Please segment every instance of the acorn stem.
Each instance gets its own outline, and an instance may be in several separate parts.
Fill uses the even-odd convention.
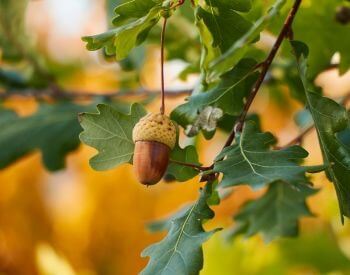
[[[161,104],[160,113],[163,114],[165,113],[165,96],[164,71],[164,53],[165,35],[167,20],[167,18],[164,18],[161,35]]]

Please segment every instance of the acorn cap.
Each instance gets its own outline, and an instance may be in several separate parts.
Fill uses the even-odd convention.
[[[166,145],[171,149],[173,149],[175,145],[176,141],[176,127],[174,123],[167,116],[160,114],[155,114],[149,113],[145,117],[141,118],[139,122],[135,126],[133,130],[133,140],[136,144],[137,141],[154,141],[159,142]]]

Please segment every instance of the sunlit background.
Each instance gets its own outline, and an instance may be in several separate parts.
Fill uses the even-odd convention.
[[[165,216],[179,208],[185,203],[194,200],[198,194],[198,178],[184,183],[168,183],[162,182],[147,189],[136,181],[129,164],[107,172],[96,172],[89,167],[88,160],[97,152],[81,144],[78,150],[68,155],[65,169],[51,174],[42,165],[40,153],[35,152],[0,171],[0,274],[28,275],[35,274],[52,275],[137,274],[148,261],[140,257],[140,252],[151,243],[161,239],[162,233],[153,234],[147,231],[146,223]],[[314,176],[316,185],[321,190],[307,202],[316,216],[301,219],[300,238],[278,240],[268,244],[264,243],[260,236],[249,239],[238,238],[233,241],[226,241],[224,229],[204,244],[205,265],[201,275],[255,274],[350,274],[350,228],[348,223],[341,225],[336,197],[333,186],[322,175]],[[41,51],[50,56],[52,61],[73,69],[61,78],[61,85],[68,89],[100,93],[116,91],[125,77],[134,77],[122,72],[116,63],[103,61],[99,53],[86,51],[81,36],[103,32],[108,26],[105,3],[100,0],[36,0],[29,3],[26,20],[28,31]],[[262,114],[262,128],[278,135],[280,144],[286,143],[299,132],[290,117],[302,106],[290,98],[282,105],[266,89],[262,90],[252,109]],[[231,195],[215,208],[216,218],[205,225],[208,229],[216,227],[228,228],[233,224],[232,217],[245,200],[260,195],[245,187],[237,187]],[[159,88],[159,46],[150,44],[146,48],[144,69],[140,77],[143,86],[153,90]],[[329,70],[316,79],[325,89],[325,93],[333,97],[342,96],[350,87],[350,73],[339,78],[336,70]],[[198,80],[194,74],[186,82],[180,81],[175,76],[187,65],[177,60],[166,63],[167,87],[171,89],[189,88]],[[218,133],[215,139],[208,141],[200,138],[199,149],[201,163],[210,164],[226,139],[224,133]],[[37,104],[32,98],[18,96],[5,101],[6,106],[14,109],[21,115],[28,115],[36,110]],[[317,135],[313,132],[306,137],[304,145],[310,153],[307,163],[320,164],[322,160],[317,144]],[[168,110],[184,100],[184,96],[168,99]],[[157,110],[158,100],[148,106],[149,110]],[[266,35],[262,40],[268,47],[272,40]]]

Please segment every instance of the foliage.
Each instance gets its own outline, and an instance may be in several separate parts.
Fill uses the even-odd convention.
[[[150,260],[148,266],[140,273],[145,275],[150,274],[197,274],[203,268],[203,258],[202,243],[206,241],[216,230],[205,232],[203,228],[203,221],[214,218],[214,212],[209,208],[207,200],[211,197],[211,192],[210,183],[201,192],[201,194],[197,202],[180,211],[179,214],[172,217],[167,237],[158,243],[154,244],[147,248],[142,252],[142,256],[149,256]]]
[[[269,149],[276,141],[272,134],[268,133],[259,133],[256,128],[255,124],[251,121],[247,121],[241,134],[237,137],[236,144],[225,148],[217,157],[217,161],[215,162],[214,171],[223,173],[223,178],[220,184],[224,187],[232,186],[242,184],[248,184],[254,188],[259,188],[267,185],[275,181],[280,180],[292,183],[299,182],[306,182],[305,172],[311,172],[322,169],[322,167],[302,167],[297,164],[309,154],[302,148],[298,146],[292,146],[284,149],[276,150]]]
[[[316,191],[306,184],[302,183],[296,184],[292,184],[281,181],[275,181],[269,185],[268,189],[262,197],[256,200],[247,202],[240,211],[234,218],[237,222],[231,234],[232,237],[243,233],[247,237],[249,237],[260,232],[263,234],[266,241],[270,241],[280,236],[296,236],[298,233],[298,221],[301,216],[310,216],[311,214],[307,206],[305,201],[307,197],[315,193]]]
[[[213,106],[222,110],[225,114],[234,115],[238,115],[242,110],[244,103],[244,99],[247,95],[249,89],[256,79],[256,74],[253,69],[256,64],[255,60],[249,59],[243,60],[231,71],[223,75],[219,83],[210,89],[204,92],[191,95],[186,103],[178,106],[171,114],[171,118],[177,121],[181,125],[185,127],[190,124],[194,124],[199,112],[200,113],[207,106]]]
[[[113,20],[113,24],[116,28],[112,29],[105,33],[99,35],[83,37],[83,40],[87,42],[87,49],[92,50],[96,50],[105,47],[106,55],[115,55],[116,59],[119,60],[124,59],[133,48],[143,42],[147,37],[148,33],[152,27],[154,27],[160,18],[160,12],[162,9],[162,1],[155,1],[149,0],[145,1],[139,0],[131,1],[119,6],[115,10],[116,16]]]
[[[180,146],[176,145],[176,146],[171,153],[171,157],[170,155],[171,160],[175,160],[178,161],[192,164],[197,165],[201,165],[198,161],[198,155],[195,146],[190,145],[185,147],[186,148],[181,148]],[[190,167],[188,167],[172,162],[170,162],[170,163],[167,170],[167,175],[171,176],[175,179],[180,182],[186,181],[194,177],[198,174],[198,171]]]
[[[83,142],[95,148],[99,151],[99,154],[94,157],[90,160],[90,165],[97,170],[104,170],[112,168],[123,163],[132,162],[134,146],[132,139],[132,130],[135,125],[146,113],[141,104],[132,104],[129,115],[118,111],[107,105],[101,104],[97,106],[98,112],[97,114],[87,113],[83,113],[79,116],[81,124],[85,131],[81,133],[80,138]]]
[[[345,72],[349,69],[350,63],[350,55],[348,49],[350,46],[350,39],[342,39],[342,37],[346,37],[350,29],[349,24],[343,24],[336,20],[336,12],[338,8],[344,5],[344,1],[334,0],[310,0],[307,5],[302,5],[293,25],[294,39],[302,41],[307,44],[310,49],[309,59],[309,77],[312,78],[316,77],[319,73],[328,67],[332,57],[336,52],[340,54],[340,61],[339,68],[341,73]],[[283,17],[272,27],[274,33],[278,32],[279,26]],[[289,49],[285,48],[284,55],[289,55]],[[307,24],[312,20],[313,24]],[[286,15],[287,11],[282,12]]]
[[[19,158],[36,149],[40,149],[42,153],[43,161],[48,170],[54,170],[62,169],[64,166],[65,155],[75,149],[79,144],[79,140],[77,136],[82,129],[77,121],[77,113],[86,109],[86,107],[80,105],[64,103],[66,104],[46,105],[42,105],[36,114],[26,117],[20,117],[14,112],[8,109],[0,109],[0,126],[2,130],[0,137],[0,168],[5,167]]]
[[[267,14],[258,19],[255,24],[250,27],[248,31],[243,34],[236,42],[231,44],[230,48],[223,54],[212,61],[211,68],[212,74],[216,76],[221,74],[227,71],[235,65],[245,54],[249,48],[250,43],[254,42],[259,35],[262,30],[266,27],[266,25],[276,17],[286,1],[284,0],[277,0],[268,11]]]
[[[296,41],[292,41],[292,46],[298,59],[298,66],[302,82],[304,86],[307,101],[307,105],[312,115],[318,135],[321,149],[323,154],[324,160],[328,167],[327,172],[327,176],[335,185],[337,193],[342,220],[344,223],[344,216],[350,217],[350,187],[348,184],[350,176],[350,152],[349,148],[339,140],[338,134],[342,132],[350,131],[350,117],[349,113],[345,108],[329,98],[324,97],[309,90],[307,79],[307,72],[306,59],[308,55],[308,50],[306,45]]]
[[[336,66],[342,74],[350,68],[350,49],[349,26],[343,17],[340,21],[337,13],[350,5],[340,0],[311,0],[306,2],[282,0],[254,1],[242,0],[228,1],[224,0],[180,1],[161,0],[107,1],[108,17],[113,17],[106,32],[81,38],[89,51],[102,50],[104,57],[119,62],[121,69],[115,76],[120,83],[121,92],[101,96],[88,94],[89,103],[84,105],[77,102],[81,95],[64,89],[64,78],[58,71],[67,71],[69,66],[55,64],[46,53],[42,54],[26,31],[24,18],[28,1],[0,1],[0,46],[1,50],[0,87],[0,98],[5,100],[17,94],[35,97],[39,107],[31,115],[21,116],[1,102],[0,111],[0,168],[4,168],[20,158],[37,149],[41,151],[44,163],[48,170],[63,169],[65,156],[79,145],[78,133],[82,142],[98,151],[90,160],[91,167],[100,171],[114,168],[124,163],[132,164],[134,147],[132,136],[133,126],[147,113],[144,106],[152,100],[152,94],[139,86],[148,45],[158,43],[163,19],[168,21],[165,46],[167,60],[182,60],[186,64],[179,76],[183,79],[194,73],[199,78],[187,100],[172,110],[170,115],[187,137],[200,139],[200,131],[206,139],[213,139],[218,129],[229,133],[225,145],[208,167],[201,167],[196,146],[190,145],[182,148],[178,143],[172,153],[166,176],[180,182],[188,181],[198,175],[205,183],[198,199],[166,220],[153,224],[153,229],[164,229],[169,231],[163,240],[146,248],[142,255],[150,258],[142,274],[198,274],[203,266],[203,243],[217,230],[205,231],[203,225],[206,220],[214,219],[214,212],[209,206],[220,202],[218,189],[246,185],[254,189],[267,188],[262,196],[243,205],[234,219],[235,223],[232,236],[242,234],[247,237],[261,233],[267,242],[275,238],[298,235],[300,217],[312,215],[305,201],[316,192],[311,183],[313,179],[308,173],[317,173],[325,170],[329,180],[333,182],[337,193],[342,220],[350,215],[350,112],[335,100],[322,96],[322,91],[313,87],[315,78],[327,68]],[[302,129],[314,124],[325,164],[314,166],[301,165],[309,154],[301,145],[303,134],[291,144],[279,148],[273,135],[260,129],[258,114],[247,114],[257,94],[266,90],[281,96],[286,87],[304,108],[297,116],[297,123]],[[132,87],[136,96],[146,96],[146,100],[133,104],[117,99],[131,95],[124,87]],[[278,39],[273,46],[263,44],[269,39],[268,33]],[[336,52],[340,56],[339,65],[331,62]],[[92,104],[97,104],[97,113],[91,113]],[[286,110],[290,107],[288,100],[282,100]],[[290,44],[278,42],[290,39]]]

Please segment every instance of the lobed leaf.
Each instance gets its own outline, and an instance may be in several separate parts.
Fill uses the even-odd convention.
[[[206,241],[209,237],[218,230],[206,232],[203,228],[203,221],[214,218],[214,212],[209,208],[207,200],[211,197],[212,189],[209,182],[203,191],[201,190],[199,199],[193,204],[183,209],[178,213],[173,216],[170,223],[162,223],[160,229],[169,229],[167,236],[161,241],[146,248],[141,255],[144,257],[150,257],[149,263],[141,273],[143,275],[151,275],[162,274],[166,275],[189,274],[194,275],[199,273],[203,266],[203,258],[202,243]]]
[[[242,12],[248,12],[251,7],[251,1],[229,1],[221,0],[219,1],[207,0],[204,2],[200,2],[195,11],[196,19],[196,24],[199,31],[202,47],[201,69],[204,76],[204,80],[208,82],[209,65],[214,59],[218,57],[247,32],[251,28],[252,24],[239,13]]]
[[[208,90],[191,95],[186,103],[175,108],[171,114],[171,118],[184,127],[190,124],[194,124],[199,114],[208,106],[219,108],[226,114],[233,115],[237,115],[241,112],[244,105],[244,101],[257,77],[257,73],[254,73],[254,67],[257,63],[251,59],[244,59],[231,71],[222,76],[219,82],[215,86]]]
[[[172,160],[198,165],[200,165],[199,161],[198,160],[198,155],[196,149],[196,147],[191,145],[186,147],[183,149],[177,145],[176,145],[174,149],[172,151],[170,156],[170,160],[167,170],[166,174],[170,175],[176,179],[176,180],[181,182],[186,181],[194,177],[199,174],[198,170],[196,170],[190,167],[182,165],[177,164],[170,161]]]
[[[318,135],[319,141],[323,155],[324,161],[327,166],[326,173],[329,179],[334,183],[338,198],[342,221],[345,217],[350,217],[350,150],[347,144],[346,137],[350,130],[350,116],[347,110],[336,102],[328,98],[322,96],[309,90],[307,80],[307,63],[308,49],[306,45],[301,42],[293,41],[291,43],[298,61],[298,68],[300,73],[300,77],[304,86],[308,107],[311,113]]]
[[[146,16],[149,11],[158,4],[162,2],[160,1],[148,0],[135,0],[131,1],[127,1],[117,6],[114,10],[115,16],[112,21],[113,25],[115,26],[119,26],[133,19],[137,19],[141,17]]]
[[[134,148],[134,144],[132,138],[132,131],[135,125],[146,113],[142,105],[136,103],[131,106],[129,114],[124,113],[117,110],[108,105],[102,104],[97,105],[98,113],[83,113],[79,115],[81,125],[84,130],[80,135],[80,138],[82,142],[98,150],[98,154],[93,157],[90,161],[90,166],[96,170],[105,170],[113,168],[124,163],[132,162]]]
[[[247,238],[259,233],[263,234],[265,241],[269,242],[277,237],[287,237],[296,236],[298,233],[298,221],[300,217],[312,215],[306,204],[306,199],[317,192],[317,190],[306,184],[292,184],[281,181],[276,181],[270,184],[265,194],[256,200],[247,202],[234,217],[237,223],[234,227],[230,235],[232,237],[242,234]]]
[[[32,115],[25,117],[19,117],[15,112],[5,109],[0,109],[0,126],[1,130],[0,141],[0,168],[3,168],[20,158],[38,149],[41,150],[43,161],[48,170],[54,171],[64,167],[64,160],[66,154],[78,147],[79,143],[78,135],[81,129],[77,120],[77,114],[87,108],[86,106],[77,105],[68,103],[62,103],[53,105],[46,105],[42,104],[37,112]]]
[[[101,34],[90,36],[86,36],[81,39],[87,43],[86,48],[92,51],[104,48],[108,55],[115,55],[117,60],[121,60],[127,57],[127,56],[133,48],[141,44],[146,39],[149,32],[157,23],[160,18],[160,12],[162,9],[162,1],[153,1],[136,0],[134,1],[130,1],[119,6],[115,9],[117,16],[113,22],[117,27]]]
[[[172,214],[165,218],[154,221],[151,222],[147,224],[147,229],[151,231],[152,232],[156,232],[168,230],[170,229],[173,220],[174,220],[180,217],[186,213],[191,206],[192,205],[186,205],[175,213]],[[227,189],[223,192],[219,193],[218,188],[218,182],[217,180],[212,183],[206,184],[208,185],[204,188],[207,188],[206,193],[210,194],[207,198],[207,204],[210,206],[214,205],[218,205],[220,204],[220,200],[224,198],[232,193],[232,190]],[[228,190],[230,192],[225,192]]]
[[[197,9],[197,16],[199,20],[203,20],[206,26],[210,32],[213,38],[212,45],[214,47],[219,47],[222,52],[226,51],[229,47],[243,35],[253,25],[248,21],[244,17],[234,10],[234,7],[228,7],[220,3],[224,1],[213,1],[209,0],[205,2],[209,5],[204,7],[203,9],[200,5]]]
[[[232,69],[245,54],[249,48],[251,43],[252,43],[256,40],[260,33],[279,13],[282,8],[286,2],[286,0],[277,0],[274,4],[268,11],[269,12],[254,23],[249,29],[245,31],[243,36],[239,39],[232,43],[230,47],[226,49],[224,53],[211,62],[209,69],[210,71],[209,79],[214,79],[224,73]]]
[[[307,182],[305,172],[313,172],[324,169],[324,166],[300,166],[299,162],[309,155],[301,146],[292,146],[284,149],[276,150],[272,150],[271,147],[276,141],[271,133],[262,133],[257,130],[255,123],[251,121],[247,121],[244,126],[241,134],[236,137],[236,144],[226,148],[217,156],[213,171],[223,173],[223,178],[220,184],[223,187],[233,186],[241,184],[247,184],[254,188],[260,188],[278,180],[282,180],[290,183],[303,182]]]
[[[252,7],[252,0],[205,0],[206,4],[210,6],[213,8],[229,9],[241,12],[249,12]]]

